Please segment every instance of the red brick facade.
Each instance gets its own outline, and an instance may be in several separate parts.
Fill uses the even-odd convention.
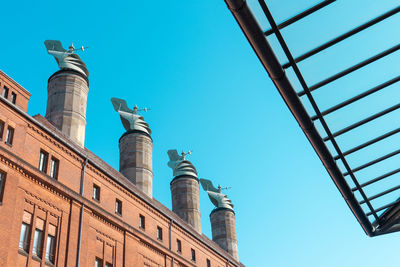
[[[243,266],[207,237],[198,233],[175,214],[160,203],[141,192],[126,178],[88,150],[80,147],[72,142],[40,115],[32,117],[26,113],[30,93],[0,71],[0,94],[5,86],[9,89],[8,100],[0,97],[0,178],[0,266],[78,266],[95,266],[96,259],[101,266],[124,266],[128,267],[141,266],[206,266],[208,261],[212,267]],[[116,213],[116,200],[122,205],[121,214]],[[11,92],[15,92],[17,96],[15,105],[10,99]],[[11,134],[8,129],[13,129],[12,141],[7,143],[7,136]],[[140,227],[140,216],[144,217],[144,228]],[[92,193],[94,187],[101,190],[98,195]],[[181,252],[177,252],[178,239],[181,244]]]

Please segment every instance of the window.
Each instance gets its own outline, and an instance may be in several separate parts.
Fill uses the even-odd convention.
[[[40,151],[39,164],[39,170],[45,173],[47,172],[47,171],[48,155],[49,157],[48,153],[42,150]]]
[[[145,229],[145,217],[143,215],[139,215],[139,220],[140,218],[139,223],[139,227],[143,229]]]
[[[55,255],[54,256],[55,246],[55,236],[53,236],[49,234],[47,237],[46,247],[45,256],[45,260],[51,263],[54,263]]]
[[[17,104],[16,103],[17,96],[16,93],[12,92],[11,95],[11,101],[13,104]]]
[[[35,229],[33,245],[33,252],[32,250],[33,255],[37,256],[37,257],[41,258],[42,251],[43,239],[43,231],[39,229]]]
[[[95,261],[95,267],[102,267],[103,265],[103,260],[99,258],[96,258]]]
[[[112,267],[113,265],[112,264],[107,262],[105,266],[106,267]]]
[[[182,251],[182,247],[181,242],[178,238],[177,241],[177,252],[181,253]]]
[[[196,254],[194,249],[191,249],[191,259],[192,261],[196,261]]]
[[[211,267],[211,263],[209,259],[207,259],[206,262],[207,267]]]
[[[9,89],[8,88],[4,86],[3,88],[2,95],[3,97],[7,99],[8,97]]]
[[[3,195],[4,194],[5,182],[6,175],[5,173],[0,171],[0,204],[2,203]]]
[[[13,142],[14,128],[13,128],[9,126],[7,129],[6,138],[5,143],[11,145],[12,145]]]
[[[100,187],[94,184],[93,185],[93,193],[92,198],[95,200],[100,201]]]
[[[163,239],[162,232],[162,228],[158,226],[157,227],[157,238],[158,240],[162,240]]]
[[[117,199],[116,198],[115,207],[115,212],[120,215],[122,215],[122,201],[121,201]]]
[[[23,222],[21,226],[20,238],[19,243],[19,248],[25,251],[26,252],[28,252],[29,244],[29,238],[30,226],[28,223],[24,222]]]
[[[55,179],[57,179],[58,175],[59,162],[60,161],[53,157],[52,156],[50,163],[50,176]]]
[[[3,138],[3,136],[5,124],[3,121],[0,121],[0,140],[4,139]]]
[[[55,259],[56,239],[56,232],[57,227],[54,225],[53,224],[49,224],[48,227],[48,233],[46,241],[45,260],[46,262],[54,264],[55,263]]]

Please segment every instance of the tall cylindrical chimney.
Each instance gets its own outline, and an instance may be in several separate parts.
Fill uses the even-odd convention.
[[[230,254],[238,261],[238,250],[236,233],[235,222],[235,214],[233,210],[228,208],[216,208],[211,212],[210,216],[212,232],[212,240],[218,244],[219,246]]]
[[[134,131],[129,131],[123,134],[119,141],[120,159],[120,172],[125,176],[142,191],[152,198],[152,181],[153,177],[152,168],[152,153],[153,145],[151,137],[143,132],[132,130]]]
[[[120,172],[130,180],[139,189],[152,198],[152,182],[153,178],[152,167],[152,153],[153,145],[149,125],[145,122],[143,117],[138,114],[139,110],[136,104],[133,109],[128,108],[126,101],[122,99],[112,98],[111,101],[115,109],[119,114],[123,125],[126,131],[119,140],[120,160]]]
[[[170,160],[168,164],[173,170],[174,177],[170,184],[172,200],[172,209],[176,214],[190,225],[201,234],[201,219],[199,195],[199,181],[197,177],[197,171],[190,161],[185,159],[186,154],[182,152],[181,156],[179,156],[177,150],[169,150],[168,153]]]
[[[89,84],[88,79],[89,73],[85,65],[77,54],[73,53],[77,50],[72,44],[67,51],[64,49],[60,41],[54,40],[46,40],[45,45],[47,50],[50,55],[54,56],[60,69],[51,76],[48,81],[48,95],[46,113],[45,117],[49,121],[65,134],[82,147],[84,147],[86,120],[86,115],[87,99],[89,88]]]
[[[223,190],[229,189],[229,187],[223,188],[219,185],[216,189],[211,180],[204,179],[200,179],[200,182],[203,188],[207,193],[212,203],[214,204],[215,208],[210,214],[211,225],[212,231],[212,240],[218,244],[219,246],[230,254],[238,261],[238,252],[236,232],[235,221],[235,214],[233,210],[234,206],[231,201],[226,194],[222,193],[222,189]]]
[[[48,120],[60,130],[78,144],[83,147],[85,138],[86,116],[86,112],[88,91],[89,91],[87,78],[81,74],[73,70],[60,70],[53,74],[48,81],[48,94],[46,114],[45,117]]]

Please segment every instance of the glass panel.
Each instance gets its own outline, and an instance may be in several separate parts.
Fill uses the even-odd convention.
[[[0,121],[0,140],[4,139],[3,138],[4,129],[5,123],[2,121]]]
[[[146,229],[145,228],[145,217],[142,215],[140,215],[140,228]]]
[[[196,261],[196,259],[195,250],[193,249],[191,249],[191,254],[193,262],[194,261]]]
[[[4,98],[8,98],[8,89],[9,88],[5,87],[3,89],[2,95]]]
[[[19,248],[23,249],[24,251],[28,252],[28,241],[29,231],[30,225],[26,224],[27,223],[22,223],[21,228],[19,244]]]
[[[14,129],[10,127],[8,127],[6,137],[6,142],[7,144],[12,145],[13,139]]]
[[[42,251],[43,235],[43,231],[36,229],[35,232],[34,236],[33,249],[33,254],[39,257],[41,257]]]
[[[54,263],[54,258],[55,241],[55,237],[50,235],[48,235],[47,240],[46,250],[45,259],[50,262],[53,263]]]
[[[102,267],[102,263],[103,263],[102,259],[96,258],[95,261],[95,267]]]
[[[58,170],[59,161],[57,159],[53,158],[51,159],[50,170],[50,176],[53,178],[57,178]]]
[[[121,201],[117,199],[115,205],[115,212],[121,215],[122,213],[122,203]]]
[[[157,227],[157,238],[160,240],[162,240],[162,229],[159,227]]]
[[[3,194],[3,190],[5,182],[5,173],[1,172],[0,173],[0,203],[2,202]]]
[[[95,185],[93,185],[93,196],[92,194],[93,199],[98,200],[100,200],[100,187],[99,187]]]
[[[40,152],[39,165],[39,170],[43,172],[46,172],[47,170],[47,166],[48,154],[46,152],[42,151]]]
[[[17,95],[13,92],[12,91],[11,97],[11,101],[14,105],[16,102]]]

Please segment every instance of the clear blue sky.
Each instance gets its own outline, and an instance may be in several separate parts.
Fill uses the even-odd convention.
[[[43,41],[47,39],[60,39],[66,48],[73,41],[76,47],[83,45],[91,47],[81,55],[90,72],[90,87],[87,112],[86,147],[118,170],[118,140],[124,130],[110,102],[111,97],[126,98],[130,106],[148,107],[152,110],[144,115],[154,134],[153,167],[154,173],[153,196],[171,209],[170,184],[172,173],[167,166],[167,150],[173,148],[194,150],[190,160],[195,164],[200,176],[232,188],[227,193],[235,205],[240,260],[248,266],[312,267],[331,266],[399,266],[398,245],[400,237],[398,233],[372,238],[367,237],[347,206],[264,70],[225,4],[223,0],[191,1],[88,1],[3,1],[2,6],[2,36],[0,44],[0,68],[32,93],[28,114],[45,114],[47,78],[58,69],[55,60],[46,52]],[[292,50],[297,55],[397,5],[398,1],[366,1],[356,0],[337,3],[329,9],[283,32]],[[312,84],[338,71],[399,42],[400,19],[398,15],[391,20],[391,27],[375,27],[373,36],[365,33],[301,66],[308,82]],[[280,22],[312,5],[317,1],[267,0],[276,19]],[[381,74],[382,81],[398,74],[400,60],[398,52],[380,68],[375,68],[372,72]],[[368,89],[375,81],[366,81],[367,73],[337,82],[336,88],[349,88]],[[205,234],[211,238],[209,215],[213,207],[203,190],[201,196],[202,228]],[[330,93],[326,107],[340,100],[346,93]],[[347,117],[330,121],[334,127],[348,124]],[[334,86],[320,92],[317,97],[335,91]],[[399,97],[397,85],[394,96]],[[263,27],[267,28],[265,21],[260,21]],[[392,122],[399,122],[398,115]]]

